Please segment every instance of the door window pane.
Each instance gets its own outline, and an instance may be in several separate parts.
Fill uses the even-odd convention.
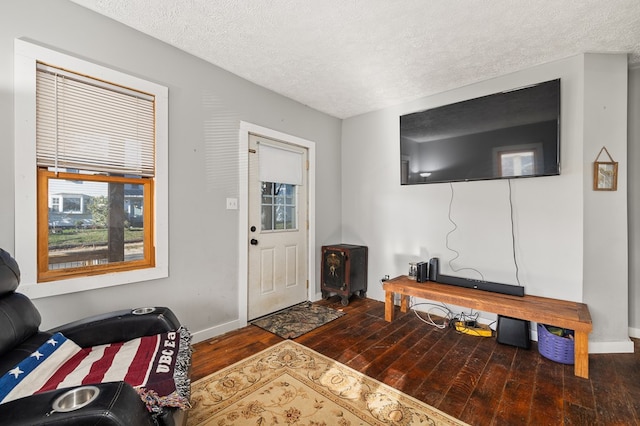
[[[296,204],[297,200],[296,185],[270,182],[262,182],[261,230],[264,231],[270,231],[293,230],[297,229],[297,211]]]

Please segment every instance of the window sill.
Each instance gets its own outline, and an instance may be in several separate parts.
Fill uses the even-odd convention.
[[[22,283],[18,288],[18,292],[23,293],[31,299],[36,299],[104,288],[164,278],[168,277],[168,269],[165,267],[156,267],[123,272],[118,272],[105,274],[101,275],[87,276],[41,283]]]

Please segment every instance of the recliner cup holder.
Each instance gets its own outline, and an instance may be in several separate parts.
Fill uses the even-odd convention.
[[[98,397],[100,390],[97,386],[82,386],[70,390],[57,397],[54,401],[52,407],[53,411],[58,412],[69,412],[77,410],[86,406]]]
[[[137,315],[143,315],[151,313],[155,311],[157,309],[154,307],[141,307],[132,310],[132,314]]]

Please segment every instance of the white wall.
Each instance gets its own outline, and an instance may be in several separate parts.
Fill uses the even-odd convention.
[[[584,197],[584,250],[583,301],[589,305],[595,328],[590,336],[590,352],[616,352],[633,351],[633,344],[628,338],[628,237],[627,214],[627,124],[628,67],[626,55],[605,55],[587,54],[584,61],[584,128],[583,141],[584,145],[583,160],[585,166]],[[593,191],[592,163],[604,145],[615,161],[619,162],[617,191]],[[606,156],[598,161],[609,161]]]
[[[628,181],[628,194],[629,250],[629,318],[630,336],[640,339],[640,214],[640,118],[640,70],[639,65],[629,71],[629,84],[628,137],[628,162],[629,166],[627,171]]]
[[[626,162],[626,134],[616,127],[622,121],[602,114],[602,109],[626,118],[626,57],[622,55],[579,55],[573,57],[461,88],[405,104],[344,120],[342,137],[343,241],[369,246],[369,297],[384,301],[379,277],[406,274],[408,262],[440,257],[442,273],[479,278],[473,271],[453,272],[448,263],[455,255],[446,246],[446,234],[453,229],[448,213],[452,189],[454,194],[451,215],[459,227],[449,238],[449,246],[460,252],[460,256],[453,264],[453,268],[469,267],[480,270],[486,280],[517,285],[511,245],[511,231],[507,181],[487,181],[462,183],[401,186],[399,164],[399,115],[561,77],[561,152],[562,172],[560,176],[513,180],[512,187],[519,280],[528,294],[588,302],[595,323],[591,341],[611,340],[628,348],[627,328],[626,223],[626,198],[625,184],[619,192],[603,196],[591,192],[591,163],[603,143],[615,150],[616,161]],[[604,199],[613,201],[613,208],[596,207],[597,213],[584,211]],[[610,272],[605,280],[594,273],[596,261]],[[605,248],[591,241],[606,234],[612,237]],[[608,303],[603,300],[602,290],[606,281]],[[610,350],[600,346],[599,351]]]
[[[0,2],[0,182],[0,247],[12,253],[15,242],[14,229],[13,46],[15,37],[25,37],[60,51],[160,83],[169,87],[169,225],[170,277],[165,279],[40,299],[34,301],[42,315],[44,329],[89,315],[130,307],[151,305],[170,306],[190,331],[207,335],[232,328],[238,318],[238,210],[226,210],[226,198],[239,196],[238,165],[239,124],[241,120],[315,142],[317,151],[317,202],[316,251],[320,253],[320,245],[338,242],[340,235],[340,176],[334,168],[340,165],[340,120],[318,112],[239,78],[210,64],[65,0],[12,0]]]

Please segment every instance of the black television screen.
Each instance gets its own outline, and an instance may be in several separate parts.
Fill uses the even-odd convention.
[[[557,79],[520,88],[400,116],[401,184],[415,184],[560,175],[560,80]]]

